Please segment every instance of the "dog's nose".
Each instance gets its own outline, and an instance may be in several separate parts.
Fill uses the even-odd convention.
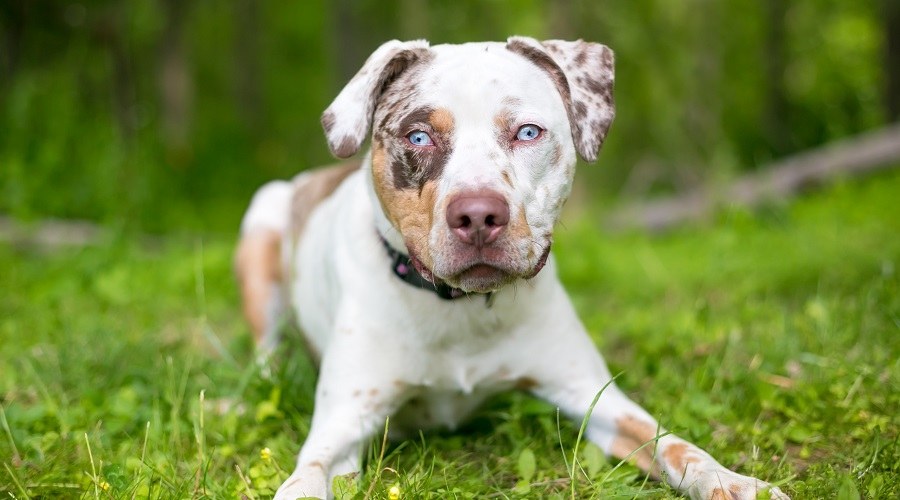
[[[510,213],[508,204],[502,195],[493,191],[478,191],[474,192],[462,193],[452,199],[447,208],[446,215],[447,223],[451,230],[462,242],[481,248],[492,243],[500,236],[509,222]]]

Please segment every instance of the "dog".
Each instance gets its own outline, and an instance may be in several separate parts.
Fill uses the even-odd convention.
[[[427,41],[388,41],[374,52],[321,116],[331,153],[345,159],[357,154],[371,129],[371,149],[362,161],[299,174],[294,180],[267,183],[254,196],[243,220],[236,260],[245,313],[263,356],[276,348],[282,318],[293,314],[319,370],[311,427],[292,472],[274,498],[329,497],[332,477],[359,471],[362,447],[390,421],[391,433],[458,425],[490,395],[512,389],[526,390],[558,407],[565,415],[580,422],[589,413],[585,436],[609,455],[630,461],[695,499],[755,499],[761,490],[774,499],[788,498],[774,485],[728,470],[700,448],[662,429],[653,417],[621,392],[584,328],[558,278],[550,251],[553,229],[572,187],[577,155],[593,163],[613,121],[614,53],[603,44],[513,37],[504,42],[430,46]]]

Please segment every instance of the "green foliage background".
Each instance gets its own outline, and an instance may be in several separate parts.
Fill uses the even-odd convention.
[[[513,33],[543,38],[582,38],[606,43],[617,52],[617,119],[598,166],[582,169],[581,177],[597,196],[638,195],[678,189],[762,165],[771,159],[880,125],[888,119],[883,102],[885,45],[881,1],[799,0],[793,2],[746,0],[466,1],[452,2],[315,0],[225,1],[174,0],[92,1],[41,0],[3,3],[0,11],[0,212],[27,219],[49,216],[95,219],[145,231],[202,229],[232,232],[253,189],[267,180],[331,161],[318,122],[320,113],[373,48],[389,38],[427,38],[433,43],[504,39]],[[166,133],[160,69],[172,43],[185,60],[189,101],[183,120],[184,135],[175,141]]]
[[[0,243],[0,493],[15,498],[266,498],[288,474],[310,422],[316,373],[296,335],[287,335],[284,356],[262,377],[239,309],[231,262],[240,213],[259,184],[331,161],[319,124],[319,114],[377,45],[391,38],[428,38],[432,43],[502,40],[511,34],[602,41],[617,52],[617,119],[597,165],[580,168],[578,197],[590,209],[627,199],[677,191],[764,167],[769,161],[900,119],[900,49],[889,49],[900,37],[899,0],[529,0],[389,1],[367,0],[13,0],[0,2],[0,215],[29,221],[52,217],[92,219],[114,228],[86,246],[52,248]],[[662,236],[598,232],[594,211],[559,226],[554,245],[561,279],[622,387],[671,429],[701,445],[730,468],[779,484],[795,498],[897,498],[900,493],[900,260],[899,175],[893,172],[867,179],[843,181],[790,202],[777,201],[751,212],[725,207],[708,225],[683,227]],[[387,498],[390,486],[399,485],[405,498],[564,498],[572,487],[578,498],[679,498],[672,489],[587,447],[573,450],[578,423],[557,422],[554,408],[517,392],[491,401],[461,433],[431,433],[389,446],[381,469],[371,452],[354,498]],[[571,478],[561,452],[578,454],[585,470]]]

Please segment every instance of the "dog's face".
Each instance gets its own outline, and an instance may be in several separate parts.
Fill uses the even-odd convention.
[[[376,51],[322,117],[333,153],[344,158],[356,153],[372,123],[372,177],[376,194],[387,218],[404,239],[413,262],[422,275],[467,291],[486,292],[521,278],[533,277],[543,266],[549,253],[553,227],[571,190],[577,151],[586,159],[594,160],[613,117],[612,89],[613,81],[612,52],[603,45],[581,42],[539,41],[514,37],[507,43],[484,43],[428,47],[425,42],[389,42]]]

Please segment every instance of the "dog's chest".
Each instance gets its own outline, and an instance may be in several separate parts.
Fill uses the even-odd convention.
[[[489,397],[499,392],[510,390],[516,386],[516,378],[506,366],[497,367],[475,366],[470,364],[460,363],[457,369],[425,376],[418,385],[412,386],[409,392],[409,397],[393,419],[399,431],[410,431],[439,427],[453,429],[463,422]]]
[[[452,351],[429,355],[424,363],[429,368],[418,373],[416,379],[410,380],[404,403],[394,417],[392,427],[402,432],[439,427],[453,429],[463,422],[489,397],[497,393],[528,385],[529,379],[524,377],[511,358],[503,355],[502,349],[494,350],[490,349],[481,353]]]

